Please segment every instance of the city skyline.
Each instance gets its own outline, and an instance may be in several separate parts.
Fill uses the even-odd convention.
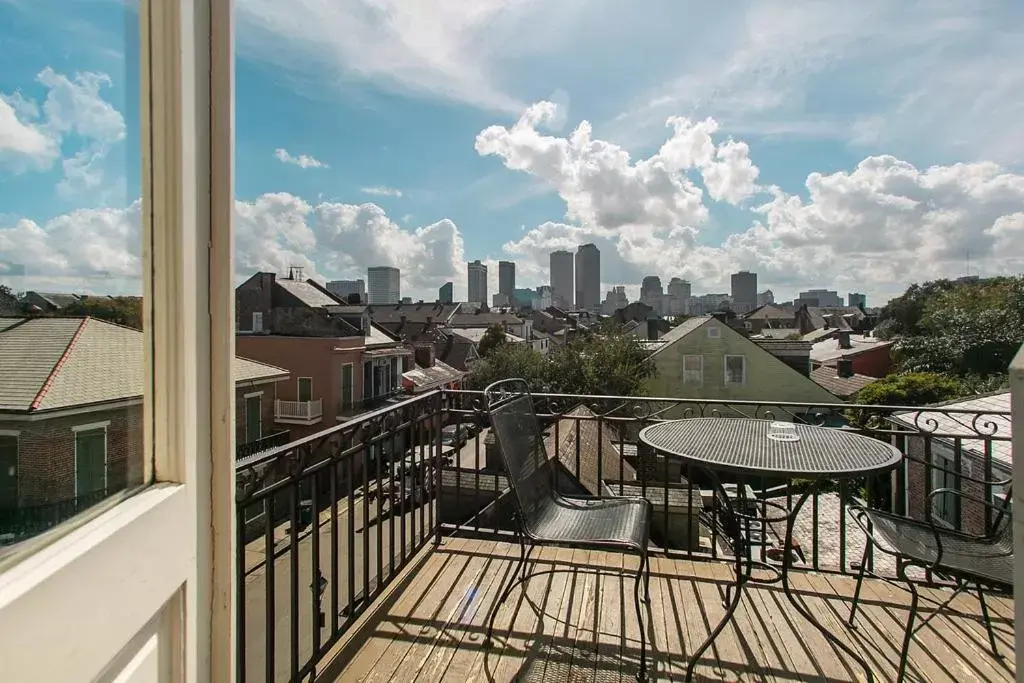
[[[601,253],[600,294],[621,283],[635,299],[643,275],[689,279],[696,291],[730,292],[730,274],[747,269],[784,300],[812,287],[847,293],[868,289],[872,302],[886,301],[915,281],[1024,272],[1024,136],[1011,113],[1024,103],[1017,36],[1005,29],[1022,25],[1024,5],[998,2],[982,13],[968,3],[875,4],[821,3],[804,12],[756,0],[736,6],[661,2],[588,14],[595,24],[583,26],[541,2],[452,7],[424,33],[423,5],[401,2],[387,12],[366,11],[368,0],[340,4],[329,13],[310,0],[238,3],[236,78],[234,264],[237,283],[259,270],[285,271],[294,264],[321,282],[359,279],[370,264],[398,267],[403,297],[432,299],[442,282],[453,281],[456,299],[466,297],[465,261],[479,258],[488,268],[488,292],[497,292],[499,261],[515,261],[517,287],[547,284],[550,252],[592,242]],[[135,3],[69,2],[0,2],[0,37],[8,38],[0,93],[0,281],[19,290],[141,294],[141,167],[133,160],[141,143],[137,67],[106,46],[138,43]],[[663,28],[683,21],[711,40],[679,40]],[[550,26],[553,33],[527,31],[515,51],[496,47],[531,24]],[[947,102],[986,102],[985,107],[946,107]]]

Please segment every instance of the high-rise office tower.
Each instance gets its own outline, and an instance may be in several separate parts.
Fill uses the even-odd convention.
[[[504,295],[510,303],[515,300],[515,280],[516,270],[515,263],[510,261],[499,261],[498,268],[498,293]]]
[[[851,307],[866,308],[866,295],[861,293],[848,293],[848,306]]]
[[[365,282],[362,278],[355,280],[342,280],[330,281],[326,283],[326,289],[344,302],[349,302],[349,297],[357,294],[359,303],[365,304],[367,301]]]
[[[691,296],[691,285],[689,281],[674,277],[670,281],[667,287],[667,310],[663,311],[664,314],[676,316],[687,313],[687,302]]]
[[[440,303],[445,304],[453,303],[453,283],[449,281],[440,287],[438,291],[438,299]]]
[[[368,300],[370,305],[383,305],[400,303],[401,299],[400,286],[400,270],[394,267],[382,266],[376,266],[367,268]]]
[[[488,281],[487,266],[477,260],[467,263],[468,292],[467,297],[467,301],[481,304],[485,306],[488,304]]]
[[[575,257],[575,290],[576,294],[575,309],[597,312],[601,304],[600,287],[600,251],[594,244],[589,243],[579,246]]]
[[[747,271],[741,271],[731,275],[731,295],[733,310],[738,313],[746,313],[757,307],[757,274]]]
[[[574,266],[574,258],[571,252],[561,250],[550,253],[550,279],[552,294],[552,305],[565,309],[572,309],[575,303]]]

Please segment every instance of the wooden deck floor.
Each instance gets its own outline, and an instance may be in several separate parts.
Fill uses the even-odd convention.
[[[635,680],[639,659],[639,633],[634,619],[631,576],[597,575],[593,569],[634,571],[636,557],[612,553],[546,548],[535,553],[534,571],[553,570],[528,580],[525,590],[515,589],[498,614],[493,647],[482,647],[487,614],[503,578],[513,569],[518,546],[498,542],[450,538],[439,548],[425,553],[336,653],[317,680],[415,683],[439,681],[584,681],[598,683]],[[699,664],[695,681],[861,681],[865,676],[795,612],[778,585],[749,587],[732,626],[727,627]],[[721,602],[731,569],[726,564],[653,558],[648,632],[651,681],[682,680],[688,658],[724,611]],[[951,608],[919,631],[912,646],[908,680],[949,681],[1011,681],[1015,675],[1012,598],[993,598],[988,601],[1003,659],[991,656],[975,597],[960,595]],[[844,626],[855,581],[841,576],[799,572],[793,582],[811,610],[868,659],[878,680],[894,680],[909,594],[879,580],[866,581],[857,631],[851,632]],[[944,599],[943,591],[928,589],[921,597]],[[924,616],[935,606],[922,600]],[[625,598],[627,608],[625,621],[619,608]]]

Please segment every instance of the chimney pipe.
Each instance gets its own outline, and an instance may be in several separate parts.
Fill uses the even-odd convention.
[[[839,348],[844,349],[851,349],[852,347],[850,337],[850,331],[846,330],[840,330],[839,333]]]
[[[837,362],[837,376],[841,378],[849,378],[854,376],[853,361],[849,359],[839,359]]]

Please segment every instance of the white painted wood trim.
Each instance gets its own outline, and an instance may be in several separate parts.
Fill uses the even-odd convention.
[[[111,420],[104,421],[80,425],[72,426],[71,429],[74,432],[84,431],[102,428],[106,429],[111,424]]]
[[[258,397],[262,397],[264,393],[262,390],[257,392],[252,392],[243,394],[243,399],[246,399]]]
[[[6,430],[0,429],[0,436],[7,436],[20,437],[20,430]]]
[[[185,486],[163,485],[146,489],[32,555],[0,575],[0,655],[4,680],[56,683],[93,680],[109,665],[112,653],[118,653],[146,625],[178,589],[194,558],[180,552],[192,532],[179,521],[189,515]]]

